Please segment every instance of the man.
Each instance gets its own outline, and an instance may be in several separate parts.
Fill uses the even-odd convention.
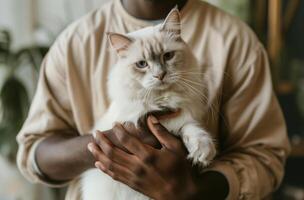
[[[43,62],[37,90],[28,118],[17,138],[20,146],[18,154],[18,164],[22,172],[29,180],[55,186],[69,185],[66,200],[76,200],[81,199],[79,176],[86,170],[97,167],[115,179],[122,182],[154,199],[265,199],[280,185],[284,170],[284,162],[290,150],[283,117],[272,88],[268,62],[265,50],[250,29],[237,19],[199,0],[165,0],[161,1],[151,0],[114,0],[100,9],[91,13],[66,29],[57,40]],[[155,116],[150,116],[147,122],[152,134],[141,132],[129,124],[117,124],[103,136],[100,132],[94,141],[89,133],[96,120],[100,118],[109,104],[107,93],[106,81],[110,68],[116,60],[116,55],[110,50],[105,32],[127,33],[153,24],[166,16],[176,3],[181,10],[182,26],[182,37],[192,48],[200,64],[206,67],[208,97],[212,107],[205,120],[207,130],[211,133],[218,143],[218,155],[210,167],[199,173],[189,163],[186,158],[186,153],[180,140],[170,135]],[[161,145],[161,149],[157,148],[158,141]]]

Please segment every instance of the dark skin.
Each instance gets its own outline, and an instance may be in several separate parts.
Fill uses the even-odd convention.
[[[175,137],[170,133],[159,123],[154,119],[148,118],[147,124],[151,132],[147,132],[135,128],[134,124],[126,123],[123,125],[118,123],[110,130],[103,132],[98,132],[95,140],[90,136],[53,136],[46,139],[39,145],[36,154],[37,162],[41,170],[48,178],[54,182],[66,181],[74,178],[86,170],[95,167],[106,173],[114,179],[124,183],[136,190],[156,200],[169,199],[190,199],[202,199],[202,197],[208,197],[208,199],[225,199],[228,192],[228,183],[224,176],[217,172],[213,171],[202,174],[199,171],[198,167],[193,167],[190,161],[186,159],[187,152],[181,140]],[[179,113],[171,113],[157,117],[160,119],[169,119],[176,116]],[[86,149],[86,144],[92,153],[91,155]]]
[[[137,18],[143,19],[146,20],[153,20],[164,19],[172,8],[177,5],[179,9],[183,9],[182,8],[187,2],[187,0],[121,0],[124,7],[127,11],[128,13]]]
[[[70,180],[78,176],[85,171],[91,168],[94,168],[96,160],[94,158],[87,148],[88,144],[92,142],[99,143],[98,139],[96,140],[90,135],[79,136],[79,134],[75,133],[67,133],[65,134],[57,134],[50,136],[42,141],[37,148],[35,157],[38,165],[40,169],[43,173],[46,178],[54,182],[62,182]],[[127,130],[129,131],[131,135],[137,138],[142,142],[156,148],[160,148],[160,144],[154,136],[149,132],[134,129],[134,126],[126,126]],[[112,128],[111,130],[102,132],[112,141],[112,143],[121,149],[127,152],[127,150],[123,145],[119,143],[115,133]],[[166,112],[158,115],[159,119],[169,119],[175,117],[177,113],[170,113]]]
[[[166,128],[162,126],[157,118],[150,116],[147,121],[149,129],[161,145],[160,148],[155,145],[146,144],[140,141],[133,133],[138,131],[133,124],[123,124],[116,123],[112,130],[119,145],[115,145],[103,132],[98,132],[96,142],[89,143],[88,147],[96,159],[95,166],[115,180],[119,181],[152,198],[158,200],[193,200],[206,198],[211,199],[225,199],[228,192],[228,184],[224,176],[215,171],[211,171],[203,174],[199,173],[199,167],[193,167],[190,161],[186,159],[188,153],[181,140],[169,133]],[[121,150],[120,144],[127,150]]]
[[[77,177],[86,170],[97,167],[114,178],[147,195],[157,200],[166,199],[225,199],[229,190],[228,184],[226,178],[221,174],[217,172],[209,172],[202,174],[198,173],[197,167],[192,167],[190,162],[186,158],[187,153],[180,139],[174,137],[163,127],[158,123],[150,119],[147,121],[150,131],[136,130],[133,124],[117,124],[112,129],[102,133],[98,133],[95,140],[91,135],[81,136],[76,133],[58,134],[47,138],[39,144],[36,153],[36,160],[39,167],[47,179],[57,182],[67,181]],[[123,5],[130,14],[138,18],[152,20],[164,18],[172,8],[176,5],[181,9],[185,4],[187,0],[122,0]],[[92,152],[92,153],[87,150],[88,143]],[[165,118],[168,116],[156,116],[159,118]],[[124,163],[128,163],[127,167]]]

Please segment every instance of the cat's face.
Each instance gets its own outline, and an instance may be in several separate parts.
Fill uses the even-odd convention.
[[[178,84],[179,76],[183,71],[186,71],[187,57],[188,48],[185,42],[180,38],[180,17],[177,9],[173,9],[168,16],[163,24],[154,27],[150,27],[139,31],[128,34],[127,36],[114,33],[110,33],[109,38],[112,45],[119,55],[119,62],[121,66],[119,66],[125,75],[133,78],[130,80],[132,80],[140,84],[144,89],[163,90],[174,84]]]
[[[158,33],[151,37],[146,38],[136,39],[130,47],[125,53],[124,57],[120,58],[127,66],[128,70],[126,71],[134,80],[141,84],[144,88],[149,89],[157,89],[161,90],[166,88],[177,81],[176,76],[174,76],[177,71],[181,71],[184,67],[185,55],[185,43],[178,38],[173,35],[170,35],[164,32],[159,31]]]

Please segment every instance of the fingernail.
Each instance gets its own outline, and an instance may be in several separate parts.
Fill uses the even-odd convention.
[[[95,139],[98,133],[99,135],[99,131],[97,130],[93,132],[93,136]]]
[[[87,147],[90,152],[94,151],[93,150],[93,144],[91,143],[89,143]]]
[[[157,118],[154,116],[152,115],[149,117],[152,123],[154,124],[158,124],[159,122]]]
[[[95,165],[95,167],[100,169],[104,171],[105,169],[104,165],[102,163],[98,162],[96,162]]]

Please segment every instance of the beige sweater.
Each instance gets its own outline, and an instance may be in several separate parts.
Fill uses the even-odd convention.
[[[206,116],[207,129],[217,139],[219,146],[219,155],[208,170],[215,170],[223,174],[227,177],[230,186],[229,199],[262,199],[269,195],[280,183],[283,176],[285,160],[289,152],[289,144],[284,120],[272,87],[269,65],[265,50],[252,31],[241,21],[206,3],[196,0],[189,0],[181,12],[182,20],[182,36],[192,48],[195,55],[201,65],[207,68],[208,78],[208,97],[213,101],[213,111]],[[17,138],[19,144],[18,165],[23,175],[33,182],[45,183],[52,186],[69,185],[66,200],[80,200],[79,179],[66,183],[53,183],[45,180],[39,171],[35,163],[34,154],[37,144],[46,137],[56,134],[63,134],[68,131],[77,131],[80,135],[88,134],[93,125],[105,112],[109,103],[106,84],[108,73],[117,56],[110,50],[105,31],[124,33],[136,30],[151,25],[150,22],[134,18],[125,11],[119,0],[114,0],[101,8],[91,13],[69,26],[60,36],[50,50],[43,63],[37,90],[27,119]]]

